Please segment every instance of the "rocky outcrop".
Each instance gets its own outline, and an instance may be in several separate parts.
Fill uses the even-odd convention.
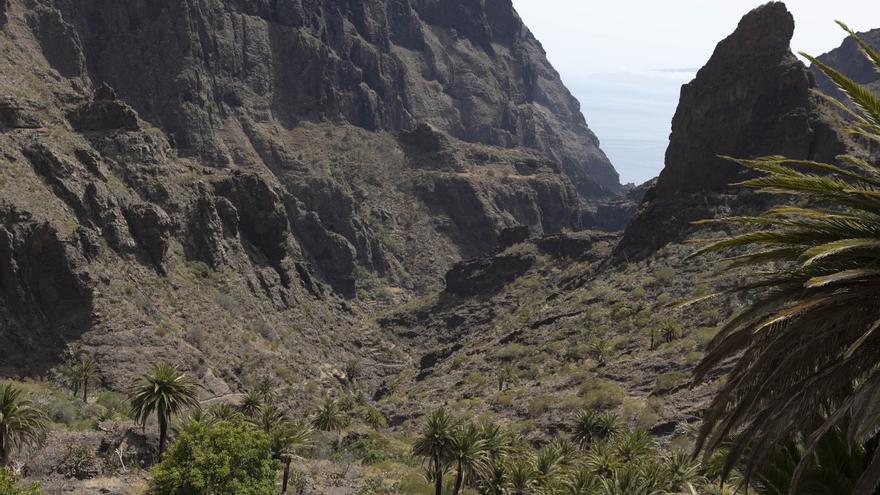
[[[81,42],[79,37],[73,26],[67,21],[57,9],[38,4],[28,19],[32,29],[35,33],[42,49],[42,54],[52,67],[63,77],[77,78],[83,76],[87,70]]]
[[[709,61],[698,73],[695,79],[682,87],[680,101],[672,123],[672,133],[666,155],[666,164],[655,185],[646,193],[637,215],[628,226],[618,249],[620,256],[639,257],[684,234],[691,221],[709,216],[708,204],[715,202],[730,184],[747,177],[745,169],[718,156],[724,155],[744,158],[771,155],[783,155],[798,159],[831,160],[846,149],[844,139],[836,130],[837,123],[832,112],[810,90],[816,87],[811,73],[790,51],[789,45],[794,29],[793,17],[781,2],[771,2],[752,11],[742,19],[734,33],[719,43]]]
[[[235,2],[227,0],[190,0],[174,3],[121,3],[114,0],[53,0],[53,4],[63,13],[63,23],[53,14],[40,17],[39,27],[49,53],[60,53],[62,36],[69,51],[58,71],[65,75],[77,75],[84,56],[93,79],[110,83],[146,119],[173,133],[183,151],[224,166],[233,160],[225,145],[229,121],[278,121],[288,126],[303,120],[343,120],[370,130],[404,131],[424,121],[460,139],[505,147],[523,146],[539,150],[559,163],[583,196],[599,196],[619,189],[618,177],[583,118],[579,106],[548,62],[540,45],[519,19],[509,0],[474,1],[398,0],[341,3],[334,1]],[[75,26],[77,37],[68,34],[67,22]]]
[[[57,363],[56,358],[67,342],[76,338],[91,325],[94,302],[93,284],[83,267],[87,264],[76,245],[65,240],[52,225],[35,219],[31,214],[3,203],[0,207],[0,329],[0,373],[18,369],[26,369],[36,373],[44,372]]]
[[[530,269],[535,261],[535,257],[529,254],[513,253],[505,253],[494,256],[478,258],[457,263],[445,276],[445,292],[456,296],[467,297],[482,294],[491,294],[498,291]]]
[[[95,93],[93,99],[70,112],[68,119],[73,127],[79,131],[97,131],[134,130],[139,127],[137,114],[131,107],[117,99],[114,91],[108,85],[102,85]]]
[[[544,236],[535,240],[534,242],[539,251],[559,259],[571,259],[579,261],[593,261],[600,256],[592,247],[598,242],[610,242],[616,240],[616,235],[592,231],[581,231],[572,233],[566,232]]]
[[[41,127],[40,113],[45,112],[45,108],[37,102],[32,100],[15,98],[10,96],[0,96],[0,132],[9,129],[32,129]]]
[[[847,37],[839,47],[817,57],[820,61],[838,70],[860,84],[867,86],[875,91],[880,91],[880,74],[869,60],[862,52],[857,43],[851,37]],[[811,67],[819,89],[824,93],[844,102],[848,102],[848,100],[840,89],[817,67]],[[880,28],[858,34],[860,38],[876,50],[880,51]]]
[[[174,227],[170,218],[160,207],[149,204],[140,204],[131,206],[125,209],[124,214],[134,238],[147,254],[150,260],[163,275],[166,271],[165,261],[170,241],[170,233]]]
[[[528,227],[519,225],[503,229],[498,236],[498,250],[502,251],[509,247],[527,241],[531,235],[531,229]]]
[[[233,206],[238,218],[237,224],[242,239],[254,248],[254,261],[259,264],[267,264],[276,269],[283,280],[288,281],[282,263],[288,254],[289,221],[281,196],[266,180],[255,174],[235,173],[229,178],[215,183],[216,194],[226,199]]]

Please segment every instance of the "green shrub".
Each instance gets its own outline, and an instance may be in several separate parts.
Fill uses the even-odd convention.
[[[666,266],[659,269],[655,272],[655,278],[658,283],[665,285],[672,281],[676,275],[676,271],[674,268]]]
[[[94,407],[85,404],[81,401],[70,397],[55,397],[46,404],[45,409],[47,415],[52,422],[64,425],[70,429],[75,430],[87,430],[92,429],[97,425],[96,421],[99,415],[99,411]]]
[[[376,429],[387,427],[387,421],[384,415],[380,410],[373,406],[365,406],[361,412],[361,416],[367,424]]]
[[[214,423],[190,422],[164,455],[160,463],[151,470],[152,481],[150,493],[156,495],[180,495],[202,493],[221,495],[270,495],[274,493],[277,463],[272,459],[267,435],[261,431],[248,428],[242,419],[234,419]]]
[[[498,349],[495,354],[497,358],[505,361],[509,361],[521,358],[527,354],[528,350],[526,347],[521,344],[515,343],[510,343]]]
[[[506,408],[511,406],[513,399],[512,394],[508,391],[498,391],[493,394],[493,399],[494,403],[501,407],[505,407]]]
[[[529,417],[534,418],[539,416],[546,412],[549,408],[550,404],[553,399],[551,396],[540,396],[532,398],[528,403],[527,406],[527,412]]]
[[[659,375],[655,378],[654,394],[659,395],[669,392],[681,385],[685,384],[689,380],[690,376],[688,373],[677,372],[670,372]]]
[[[388,460],[389,456],[382,448],[369,438],[361,438],[349,445],[347,449],[359,459],[365,465],[376,464]]]
[[[195,280],[200,281],[212,281],[217,273],[208,265],[201,261],[188,261],[186,264],[186,268]]]
[[[622,387],[616,383],[601,379],[592,379],[583,383],[580,388],[580,394],[584,400],[585,407],[589,409],[597,409],[602,410],[616,407],[621,404],[626,395],[626,393]]]
[[[105,391],[99,393],[97,397],[96,403],[105,408],[111,417],[126,418],[130,408],[130,404],[127,396],[117,392]]]
[[[36,482],[26,485],[20,482],[9,467],[0,467],[0,495],[40,495],[41,491],[41,487],[39,482]]]

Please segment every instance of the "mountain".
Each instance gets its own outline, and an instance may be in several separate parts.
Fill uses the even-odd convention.
[[[672,122],[672,130],[664,167],[655,184],[645,195],[639,211],[627,227],[617,251],[620,258],[641,258],[664,244],[684,237],[691,221],[705,218],[710,203],[760,207],[760,199],[729,188],[731,184],[745,178],[743,168],[721,157],[749,158],[770,155],[784,155],[796,159],[829,160],[853,146],[839,130],[843,125],[835,112],[810,90],[817,88],[812,73],[791,51],[789,46],[794,30],[794,19],[782,2],[771,2],[752,11],[742,19],[733,33],[718,44],[710,59],[692,81],[682,87],[680,101]]]
[[[195,368],[213,395],[236,389],[253,374],[290,367],[289,376],[334,380],[333,368],[355,354],[386,361],[387,345],[362,322],[377,306],[395,304],[437,287],[443,274],[457,261],[493,251],[505,229],[524,226],[537,235],[580,227],[590,202],[613,199],[620,188],[617,177],[571,95],[508,0],[438,2],[434,1],[191,0],[172,2],[10,0],[2,3],[0,102],[0,198],[0,367],[3,373],[43,376],[71,354],[100,358],[103,384],[120,389],[149,362],[171,356],[185,366]]]
[[[0,0],[0,378],[14,378],[51,416],[54,430],[43,447],[23,452],[31,478],[43,479],[47,493],[139,493],[153,460],[154,433],[129,422],[124,392],[149,364],[169,360],[198,381],[204,405],[239,403],[244,393],[267,383],[281,408],[302,419],[329,395],[356,418],[337,453],[321,435],[313,452],[295,462],[301,493],[363,493],[376,481],[404,493],[422,493],[426,482],[411,455],[413,435],[427,410],[443,405],[460,417],[503,426],[536,446],[569,432],[572,416],[582,408],[616,412],[628,427],[645,429],[671,448],[687,448],[690,429],[723,376],[689,388],[689,374],[724,321],[740,309],[744,300],[699,302],[684,311],[669,303],[709,293],[723,281],[714,257],[685,260],[695,236],[722,232],[692,229],[689,221],[761,207],[763,200],[727,187],[743,176],[737,167],[716,157],[779,154],[823,159],[855,146],[840,131],[840,117],[811,92],[815,80],[789,50],[794,21],[783,5],[774,1],[749,13],[682,93],[664,171],[656,181],[623,189],[573,99],[508,0],[197,0],[120,2],[111,0]],[[70,358],[94,359],[100,371],[91,403],[70,397],[60,373]],[[615,229],[637,214],[624,233],[583,229]],[[368,422],[363,411],[374,411],[388,422]]]

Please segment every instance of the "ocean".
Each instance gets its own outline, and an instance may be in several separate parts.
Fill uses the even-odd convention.
[[[587,123],[600,140],[601,146],[621,176],[621,182],[640,184],[658,175],[664,164],[664,157],[671,128],[671,123],[678,101],[681,85],[692,79],[694,72],[687,70],[677,70],[642,73],[597,74],[581,81],[570,82],[569,87],[581,104]]]

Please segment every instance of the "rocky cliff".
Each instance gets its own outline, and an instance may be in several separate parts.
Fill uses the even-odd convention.
[[[299,387],[306,378],[336,382],[340,363],[357,355],[377,375],[394,369],[402,359],[369,322],[377,307],[397,304],[438,286],[455,262],[493,251],[511,226],[539,235],[580,226],[583,201],[607,196],[618,189],[617,177],[566,89],[509,2],[504,0],[446,2],[393,0],[364,2],[192,0],[151,2],[10,0],[0,4],[0,374],[43,376],[71,354],[99,359],[103,385],[120,390],[149,362],[169,358],[196,372],[208,395],[227,395],[267,372]]]
[[[588,197],[618,190],[618,178],[580,112],[579,106],[548,62],[541,47],[516,14],[509,0],[373,0],[369,1],[291,0],[198,0],[131,3],[112,0],[55,0],[71,38],[48,42],[72,47],[70,57],[57,56],[65,75],[86,75],[115,87],[146,119],[171,133],[184,153],[194,155],[220,166],[242,162],[250,148],[260,149],[267,136],[258,124],[271,123],[290,128],[301,121],[344,121],[369,130],[403,131],[425,121],[457,138],[504,147],[524,146],[539,150],[561,165],[581,193]],[[289,165],[289,158],[278,154],[259,156],[273,169]]]
[[[681,238],[691,221],[707,217],[711,205],[723,205],[732,201],[744,205],[750,196],[730,189],[729,185],[744,178],[744,168],[718,157],[722,155],[746,158],[770,155],[783,155],[798,159],[832,160],[848,147],[844,137],[836,130],[840,127],[835,114],[811,90],[816,87],[811,71],[795,57],[788,46],[794,31],[794,19],[781,2],[771,2],[756,9],[746,15],[732,34],[718,44],[710,59],[692,81],[682,87],[679,104],[672,122],[672,132],[663,170],[654,185],[646,194],[638,213],[627,228],[617,253],[625,257],[641,257],[669,241]]]

